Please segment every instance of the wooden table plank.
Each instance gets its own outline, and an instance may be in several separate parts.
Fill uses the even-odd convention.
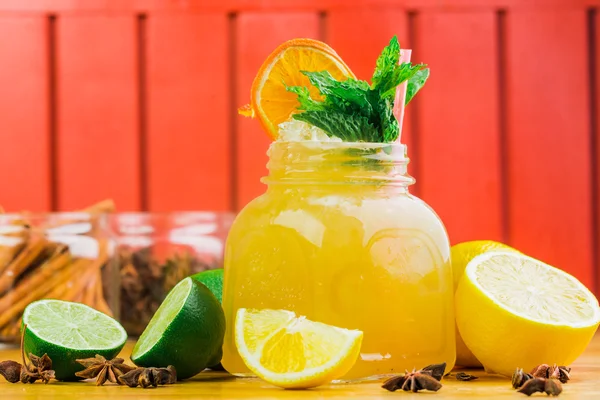
[[[39,383],[33,385],[9,384],[0,378],[0,391],[3,399],[37,398],[65,400],[107,398],[116,396],[120,398],[151,399],[243,399],[250,398],[273,399],[277,398],[292,399],[315,398],[341,399],[356,398],[389,399],[395,396],[404,399],[413,399],[435,394],[389,393],[380,388],[380,382],[355,384],[337,384],[304,391],[288,391],[276,388],[256,378],[235,379],[224,373],[204,372],[192,379],[175,385],[146,390],[140,388],[132,389],[109,384],[99,388],[90,383],[68,383],[56,382],[46,385]],[[448,378],[443,381],[444,385],[440,391],[436,393],[435,398],[440,400],[474,398],[504,398],[525,399],[526,397],[515,392],[507,378],[489,375],[480,370],[470,372],[480,377],[479,381],[461,382]],[[600,397],[600,382],[597,377],[600,376],[600,335],[597,335],[584,354],[572,366],[572,380],[565,387],[560,399],[591,399]],[[18,359],[18,350],[0,350],[0,360]],[[123,356],[129,355],[130,344],[123,352]]]

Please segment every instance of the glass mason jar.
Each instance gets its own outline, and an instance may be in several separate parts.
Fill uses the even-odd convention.
[[[223,365],[230,372],[237,375],[250,374],[235,349],[233,330],[234,318],[238,308],[263,308],[291,310],[312,320],[344,328],[363,330],[364,336],[360,356],[352,369],[343,379],[352,380],[402,372],[435,363],[446,362],[448,372],[455,364],[455,338],[453,290],[449,242],[443,223],[430,207],[409,193],[408,186],[415,182],[407,173],[406,146],[401,144],[330,142],[274,142],[269,149],[269,175],[262,180],[268,187],[266,192],[248,204],[236,218],[227,239],[225,259],[224,308],[227,321]]]
[[[118,319],[119,303],[119,276],[113,256],[114,245],[111,240],[106,225],[106,216],[88,212],[59,212],[39,214],[21,213],[0,215],[0,311],[0,342],[18,342],[20,338],[21,317],[26,306],[33,301],[49,298],[83,303]]]
[[[115,256],[121,281],[120,302],[121,306],[120,315],[122,324],[130,336],[139,336],[171,289],[182,279],[190,275],[208,270],[222,268],[225,238],[233,220],[233,214],[225,212],[174,212],[162,213],[140,212],[113,213],[109,218],[109,225],[116,242]]]

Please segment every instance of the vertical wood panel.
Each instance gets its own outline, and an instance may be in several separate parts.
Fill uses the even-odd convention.
[[[374,10],[362,9],[358,10],[348,9],[335,9],[328,14],[326,29],[326,42],[334,48],[359,79],[370,81],[375,67],[377,57],[393,36],[397,35],[402,48],[408,49],[412,46],[409,40],[409,24],[407,11],[403,9],[391,8]],[[416,155],[416,149],[413,145],[413,132],[411,128],[411,113],[407,111],[404,118],[401,141],[407,145],[409,158]],[[419,173],[414,169],[414,162],[409,167],[409,172],[414,175]]]
[[[448,12],[423,12],[417,16],[415,55],[431,67],[431,76],[423,91],[418,95],[419,157],[419,175],[421,195],[436,211],[446,224],[452,244],[467,240],[488,239],[502,240],[502,224],[499,113],[499,105],[496,14],[492,11],[462,13]]]
[[[148,104],[147,162],[148,166],[148,198],[150,210],[192,210],[197,209],[228,210],[230,206],[230,144],[229,129],[230,109],[229,75],[228,24],[225,14],[157,14],[148,18],[147,62]]]
[[[586,12],[582,11],[543,11],[527,12],[515,11],[507,14],[507,49],[508,131],[509,232],[511,243],[524,252],[548,262],[576,276],[588,285],[592,284],[591,204],[590,175],[589,107]]]
[[[595,86],[592,88],[594,97],[593,102],[595,108],[591,110],[592,114],[593,131],[591,132],[594,136],[591,143],[596,146],[592,153],[593,157],[592,162],[594,170],[594,176],[595,180],[594,185],[595,191],[592,205],[595,217],[594,226],[595,230],[593,236],[596,240],[592,244],[595,248],[594,258],[595,264],[593,267],[595,274],[595,282],[596,296],[600,295],[600,10],[596,9],[589,20],[590,26],[594,30],[589,32],[593,35],[591,44],[595,47],[590,49],[595,57],[590,60],[594,71],[590,70],[590,76],[593,75]]]
[[[0,204],[7,210],[17,211],[24,209],[43,211],[49,210],[51,206],[50,177],[49,96],[48,20],[42,16],[28,17],[16,16],[0,16],[0,60],[0,88],[0,169]]]
[[[250,88],[253,80],[262,63],[266,58],[278,45],[287,40],[298,37],[318,38],[319,32],[319,18],[316,13],[245,13],[238,16],[236,27],[235,50],[236,54],[235,65],[236,80],[235,107],[248,103],[250,99]],[[271,140],[260,127],[258,121],[244,118],[240,116],[236,121],[237,132],[236,136],[237,154],[236,168],[237,184],[237,209],[242,208],[245,204],[265,190],[259,179],[267,173],[266,166],[267,159],[266,152]]]
[[[60,209],[75,209],[106,197],[114,198],[120,210],[137,210],[140,205],[140,185],[138,116],[136,21],[134,15],[85,15],[69,14],[58,18],[57,22],[58,164],[58,205]]]

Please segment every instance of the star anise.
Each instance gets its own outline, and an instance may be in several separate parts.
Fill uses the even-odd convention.
[[[528,396],[530,396],[534,393],[538,392],[545,393],[550,396],[558,396],[562,391],[562,387],[561,383],[557,379],[551,378],[545,378],[537,377],[539,378],[534,378],[527,381],[518,389],[518,392],[522,393]]]
[[[23,345],[23,341],[26,325],[24,326],[21,338],[21,356],[23,364],[11,360],[0,362],[0,373],[8,382],[13,383],[21,382],[24,383],[33,383],[40,380],[46,383],[55,378],[55,373],[52,369],[52,361],[46,353],[41,358],[30,353],[29,358],[31,364],[28,363],[25,357]]]
[[[166,368],[137,368],[129,372],[118,377],[119,382],[130,387],[135,387],[140,386],[143,388],[157,387],[159,385],[174,384],[177,380],[177,376],[175,368],[171,365]]]
[[[46,385],[51,379],[55,379],[55,372],[52,368],[52,361],[46,353],[41,358],[30,353],[29,354],[29,359],[32,365],[29,365],[26,361],[22,350],[23,366],[21,370],[20,379],[21,383],[33,383],[38,380],[43,381]],[[22,332],[25,333],[25,327]]]
[[[387,380],[381,387],[392,392],[399,390],[416,392],[423,390],[437,391],[442,387],[441,380],[447,363],[442,363],[428,366],[418,371],[414,369],[411,373],[407,371],[404,375],[397,376]]]
[[[525,373],[522,368],[517,368],[513,374],[512,377],[512,385],[514,389],[518,389],[523,386],[524,383],[532,379],[533,379],[533,375],[528,373]]]
[[[20,381],[22,366],[19,362],[8,360],[10,361],[6,361],[0,362],[0,373],[8,382],[12,383],[16,383]]]
[[[561,383],[567,383],[568,380],[570,380],[570,374],[571,368],[564,366],[558,366],[555,364],[551,366],[547,364],[543,364],[536,366],[531,372],[532,377],[551,378],[558,379]]]
[[[94,358],[78,359],[76,361],[86,368],[82,371],[75,373],[76,376],[85,379],[96,379],[96,385],[103,385],[107,380],[112,383],[121,384],[118,379],[122,375],[134,370],[136,368],[123,363],[124,359],[120,358],[116,358],[109,360],[100,355],[96,355]]]
[[[470,381],[478,379],[478,377],[467,373],[465,372],[457,372],[455,376],[457,380],[462,381]]]

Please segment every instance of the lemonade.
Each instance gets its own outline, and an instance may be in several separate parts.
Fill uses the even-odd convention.
[[[398,372],[435,363],[448,362],[447,372],[454,366],[455,355],[453,287],[448,237],[441,221],[425,203],[408,193],[408,186],[414,181],[406,173],[406,146],[397,143],[287,142],[272,143],[269,153],[269,176],[263,180],[268,186],[266,193],[248,204],[234,222],[226,246],[223,304],[227,321],[223,361],[224,367],[233,374],[243,375],[249,372],[236,350],[233,331],[234,317],[239,308],[290,310],[311,320],[347,329],[357,329],[365,332],[359,359],[344,379],[357,379]]]
[[[253,359],[265,349],[256,349],[253,356],[240,357],[234,335],[238,309],[267,310],[295,313],[317,323],[362,333],[362,342],[356,362],[341,379],[356,380],[397,373],[445,361],[449,372],[456,359],[453,287],[449,241],[441,220],[424,202],[409,194],[408,186],[415,181],[407,174],[406,146],[400,143],[400,111],[425,84],[430,72],[424,65],[408,63],[395,36],[378,57],[371,82],[358,80],[333,49],[321,42],[310,39],[294,39],[280,45],[265,61],[259,70],[251,88],[251,104],[240,109],[241,115],[258,118],[266,133],[275,140],[269,148],[268,176],[262,180],[267,186],[266,192],[248,204],[237,217],[230,231],[226,246],[223,303],[226,325],[222,364],[231,374],[250,374],[244,360],[254,366],[277,358],[272,354],[263,360]],[[311,376],[311,365],[319,365],[318,360],[299,362],[296,370],[276,368],[300,376]],[[269,330],[247,325],[249,333],[255,330],[269,342]],[[285,340],[299,340],[293,328],[286,328]],[[309,387],[301,382],[288,382],[289,387]],[[305,348],[304,358],[314,356],[315,352]],[[280,348],[296,348],[285,342]]]

